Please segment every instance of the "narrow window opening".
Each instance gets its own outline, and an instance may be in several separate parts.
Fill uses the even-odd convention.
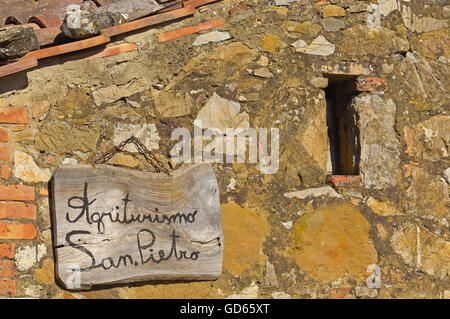
[[[359,175],[360,149],[360,134],[358,126],[359,117],[357,111],[353,108],[352,103],[353,97],[357,94],[356,87],[356,76],[324,75],[329,81],[328,87],[325,89],[325,93],[327,105],[327,118],[328,134],[330,145],[331,166],[333,175]]]

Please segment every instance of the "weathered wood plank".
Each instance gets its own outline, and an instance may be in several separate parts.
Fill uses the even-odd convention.
[[[123,283],[152,280],[215,280],[221,272],[222,266],[223,240],[218,183],[212,167],[207,164],[198,164],[179,169],[170,177],[164,174],[148,173],[104,165],[94,167],[85,165],[63,166],[56,170],[52,179],[54,238],[57,277],[68,289],[88,289],[96,285]]]

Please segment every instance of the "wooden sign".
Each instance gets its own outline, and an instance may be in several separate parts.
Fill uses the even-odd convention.
[[[223,238],[218,185],[214,171],[209,164],[197,164],[178,169],[171,176],[161,173],[150,173],[103,165],[96,166],[80,165],[59,167],[54,173],[52,183],[55,253],[57,278],[69,289],[88,289],[96,285],[124,283],[153,280],[215,280],[222,270]]]

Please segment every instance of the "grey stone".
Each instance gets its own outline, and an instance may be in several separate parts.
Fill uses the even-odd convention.
[[[323,36],[319,36],[311,42],[308,46],[301,48],[296,49],[296,52],[302,52],[308,54],[314,55],[327,56],[333,54],[335,50],[335,45],[326,40]]]
[[[225,298],[226,299],[254,299],[258,298],[258,294],[259,288],[257,284],[253,281],[252,281],[251,285],[247,288],[242,291],[241,294],[233,294]]]
[[[368,7],[368,12],[370,12],[371,13],[367,15],[366,21],[366,25],[370,28],[381,28],[381,15],[379,6],[375,4],[370,4]]]
[[[443,15],[445,18],[449,18],[450,16],[450,6],[447,6],[443,8]]]
[[[159,116],[167,118],[170,117],[178,117],[188,115],[192,113],[195,109],[195,103],[190,95],[191,94],[180,92],[160,91],[156,91],[153,93],[153,97],[155,109]]]
[[[261,66],[265,67],[269,65],[269,59],[265,56],[262,55],[256,63]]]
[[[435,31],[436,30],[443,29],[447,28],[448,24],[448,20],[444,20],[436,19],[431,17],[420,15],[416,15],[413,11],[412,13],[411,7],[407,6],[402,6],[402,10],[401,13],[404,24],[410,31],[419,33]]]
[[[296,49],[298,49],[303,48],[307,46],[307,43],[304,41],[300,39],[301,40],[294,41],[296,42],[291,43],[291,47],[292,46]]]
[[[409,186],[405,191],[405,199],[404,210],[410,215],[435,221],[436,222],[440,221],[441,222],[449,217],[448,205],[450,204],[449,189],[447,184],[441,176],[435,176],[431,175],[425,170],[419,167],[414,167],[410,167]],[[428,194],[425,197],[424,194]]]
[[[35,140],[35,145],[38,150],[44,150],[48,152],[67,154],[77,151],[84,152],[91,152],[95,151],[97,147],[97,143],[100,133],[100,129],[97,127],[89,127],[85,126],[77,127],[63,122],[56,121],[52,122],[49,122],[43,125],[40,129],[40,131]]]
[[[50,170],[47,168],[43,169],[38,166],[35,162],[32,156],[22,151],[16,150],[14,153],[14,176],[24,181],[29,183],[48,182],[51,176]]]
[[[269,71],[269,69],[265,67],[260,68],[256,69],[253,71],[253,75],[258,76],[256,77],[269,78],[273,78],[273,74]]]
[[[125,98],[137,93],[141,92],[147,89],[151,85],[143,81],[134,81],[121,86],[113,85],[103,88],[101,88],[93,92],[94,103],[98,106],[114,102],[120,99],[125,97]]]
[[[239,99],[240,102],[254,102],[259,100],[259,93],[257,92],[253,92],[249,93],[240,95],[238,99]]]
[[[19,271],[25,271],[31,268],[37,264],[46,254],[47,250],[44,244],[40,244],[37,246],[24,246],[17,248],[16,253],[14,259],[16,267]]]
[[[363,2],[359,2],[358,4],[350,6],[351,7],[347,10],[351,13],[356,13],[367,12],[367,4]]]
[[[86,5],[70,4],[67,8],[67,14],[64,19],[61,29],[66,36],[72,38],[82,38],[98,34],[103,29],[147,16],[152,13],[165,8],[155,0],[139,1],[141,0],[120,0],[107,3],[99,7]]]
[[[115,13],[120,13],[124,16],[127,21],[131,21],[147,16],[164,8],[164,6],[155,0],[148,0],[144,1],[140,0],[117,0],[113,1],[107,1],[107,3],[102,5],[99,7],[94,7],[91,12],[98,13],[102,13],[106,12]],[[159,1],[162,2],[168,2],[166,1]]]
[[[74,158],[65,158],[62,162],[61,164],[64,165],[77,165],[78,163],[78,161]]]
[[[254,16],[255,13],[250,9],[246,9],[248,10],[245,10],[241,13],[233,16],[230,20],[230,22],[231,24],[235,24],[239,23],[244,20],[252,16]]]
[[[310,83],[315,87],[318,88],[326,88],[328,85],[328,78],[324,78],[316,77],[318,78],[313,78]]]
[[[198,46],[206,44],[212,42],[218,42],[227,40],[231,38],[230,34],[227,32],[213,31],[208,33],[199,35],[196,39],[192,45],[193,46]]]
[[[118,145],[123,141],[127,139],[133,135],[139,139],[144,145],[148,150],[158,150],[160,138],[155,124],[150,124],[146,123],[141,125],[139,124],[132,124],[122,123],[118,122],[114,127],[114,131],[113,144]],[[134,153],[138,152],[137,146],[133,144],[129,144],[124,147],[124,150]]]
[[[359,297],[366,297],[375,298],[378,294],[378,293],[377,289],[369,288],[365,286],[356,286],[355,289],[355,294]]]
[[[201,121],[203,128],[209,128],[224,133],[226,132],[226,128],[242,129],[244,130],[249,128],[249,115],[245,112],[240,112],[241,108],[240,103],[228,100],[221,97],[214,92],[212,96],[198,113],[196,121]]]
[[[401,153],[400,145],[395,128],[395,122],[396,106],[392,100],[383,100],[379,95],[364,95],[355,99],[353,104],[359,115],[359,125],[361,140],[361,148],[360,169],[363,182],[366,188],[383,189],[397,185],[397,173],[400,162],[399,154]]]
[[[397,0],[378,0],[378,3],[380,10],[381,15],[386,16],[391,12],[398,9],[398,5]]]
[[[322,187],[312,188],[299,191],[295,191],[287,193],[284,194],[284,196],[290,199],[296,197],[294,198],[304,199],[310,197],[318,197],[323,196],[340,198],[343,196],[342,195],[336,192],[332,187],[328,186],[324,186]]]
[[[278,6],[288,6],[290,3],[295,2],[299,2],[302,0],[275,0],[275,5]]]
[[[292,299],[292,296],[291,295],[286,293],[282,291],[280,292],[273,292],[271,296],[272,296],[273,299]]]
[[[279,285],[276,273],[275,271],[275,267],[270,263],[268,258],[266,258],[265,272],[264,283],[266,286],[273,287],[278,287]]]
[[[64,34],[66,36],[70,38],[83,38],[98,34],[99,34],[102,29],[108,28],[126,22],[125,16],[119,12],[104,12],[96,13],[84,10],[74,9],[66,15],[60,29]]]
[[[19,58],[31,51],[39,49],[38,41],[35,33],[32,27],[28,26],[20,25],[12,26],[0,28],[0,60],[7,60]]]
[[[407,222],[402,226],[396,228],[391,238],[390,242],[393,249],[403,260],[410,267],[421,270],[429,275],[441,280],[448,280],[449,268],[448,261],[450,257],[450,243],[442,238],[438,235],[430,231],[425,227]]]
[[[326,32],[327,31],[332,31],[332,32],[340,30],[345,28],[345,24],[343,21],[343,20],[332,17],[329,17],[322,20],[322,25]]]
[[[443,171],[444,175],[446,178],[448,184],[450,184],[450,167],[449,167]]]

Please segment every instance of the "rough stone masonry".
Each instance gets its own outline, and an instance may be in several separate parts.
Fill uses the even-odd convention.
[[[406,1],[388,0],[293,0],[287,1],[225,0],[202,7],[195,15],[177,22],[122,36],[120,41],[138,44],[138,50],[109,57],[58,63],[58,57],[50,59],[46,66],[0,79],[0,296],[43,298],[445,298],[450,298],[449,264],[450,259],[449,206],[450,163],[449,87],[450,35],[448,28],[450,6],[443,0]],[[89,164],[127,134],[141,134],[147,147],[163,160],[173,146],[170,135],[176,127],[190,128],[205,105],[225,112],[208,113],[210,122],[223,126],[276,127],[280,133],[280,165],[276,174],[262,174],[252,163],[213,164],[219,184],[224,238],[223,271],[217,280],[168,284],[124,285],[108,289],[74,292],[64,290],[55,282],[48,181],[57,166],[68,164]],[[206,31],[159,43],[158,34],[218,18],[224,18],[226,23],[212,31],[227,32],[225,37]],[[138,170],[153,171],[142,156],[130,148],[111,158],[108,164]]]

